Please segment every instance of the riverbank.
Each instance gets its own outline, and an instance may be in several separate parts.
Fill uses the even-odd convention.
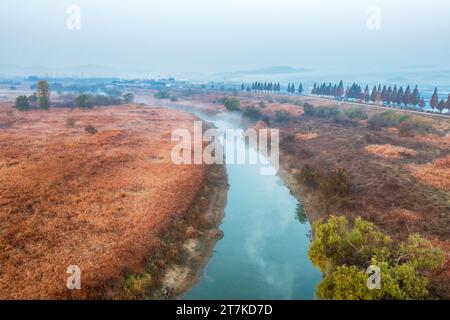
[[[142,299],[163,300],[180,298],[196,284],[202,275],[204,268],[213,254],[216,242],[222,238],[223,234],[219,227],[224,216],[224,209],[226,205],[228,188],[226,171],[224,165],[209,165],[206,171],[206,177],[191,206],[187,211],[184,218],[174,223],[169,233],[164,236],[164,247],[154,252],[149,256],[157,256],[160,261],[164,261],[162,266],[149,259],[145,272],[137,274],[128,274],[126,281],[124,299]]]
[[[2,249],[0,253],[0,298],[5,299],[87,299],[150,298],[175,297],[178,289],[168,289],[170,269],[173,265],[189,266],[192,271],[188,279],[194,279],[208,257],[214,242],[220,235],[216,228],[220,222],[226,193],[226,177],[223,167],[209,167],[205,165],[174,165],[170,156],[173,145],[170,140],[171,132],[180,127],[191,129],[196,117],[184,112],[139,105],[125,105],[84,110],[56,109],[19,112],[6,103],[0,106],[0,143],[2,150],[0,161],[0,244]],[[77,265],[80,270],[81,289],[71,290],[67,288],[67,267]],[[186,254],[186,248],[190,249],[194,258]],[[185,280],[185,289],[190,286]],[[165,289],[157,291],[164,284]]]

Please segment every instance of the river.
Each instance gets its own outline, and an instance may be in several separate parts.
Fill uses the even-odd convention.
[[[224,236],[216,245],[214,253],[196,286],[184,295],[183,299],[314,299],[316,285],[322,277],[320,271],[313,266],[307,255],[310,239],[311,227],[304,214],[301,203],[294,197],[278,175],[266,176],[260,174],[261,164],[253,165],[231,164],[225,163],[230,185],[224,219],[221,226]],[[207,115],[194,112],[199,117],[214,124],[220,130],[237,128],[241,122],[238,115]],[[237,144],[238,152],[244,152],[248,147],[250,152],[257,152],[246,144],[243,139],[238,139]],[[225,150],[226,157],[230,150]]]

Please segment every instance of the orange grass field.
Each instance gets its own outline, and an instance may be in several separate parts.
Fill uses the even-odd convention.
[[[170,134],[176,128],[192,128],[194,117],[186,113],[133,105],[126,105],[93,109],[89,111],[61,109],[42,111],[18,112],[7,104],[0,105],[0,299],[111,297],[121,288],[124,277],[131,272],[141,272],[151,252],[157,250],[161,244],[161,235],[171,228],[171,223],[182,218],[189,208],[205,177],[205,167],[198,165],[175,166],[170,159]],[[68,265],[78,265],[81,270],[82,290],[69,291],[66,287]],[[89,124],[99,131],[91,135],[84,130]]]
[[[434,162],[422,165],[409,165],[408,167],[411,171],[412,175],[418,179],[422,183],[433,187],[440,188],[450,193],[450,156],[444,158],[435,160]]]
[[[396,146],[389,144],[372,144],[367,146],[366,145],[365,150],[370,153],[387,159],[398,159],[404,157],[411,156],[415,156],[417,153],[413,150],[408,148]]]

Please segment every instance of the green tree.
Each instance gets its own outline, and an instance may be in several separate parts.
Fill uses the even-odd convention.
[[[419,103],[418,104],[420,108],[424,108],[425,106],[425,101],[423,97],[419,99]]]
[[[363,96],[364,100],[366,103],[370,101],[370,94],[369,87],[370,86],[366,85]]]
[[[339,97],[343,97],[344,95],[344,87],[342,79],[339,83],[338,87],[337,88],[336,96]]]
[[[370,100],[373,102],[377,101],[376,100],[377,94],[377,89],[375,85],[372,90],[372,92],[370,96]]]
[[[80,94],[82,95],[77,96],[75,100],[75,103],[77,107],[85,109],[86,108],[90,108],[93,106],[90,100],[88,95],[84,94]]]
[[[392,103],[396,103],[397,96],[398,94],[398,90],[396,85],[394,85],[394,86],[391,97],[391,101]]]
[[[278,122],[285,122],[292,118],[292,115],[288,112],[284,110],[278,110],[276,111],[275,112],[275,120]]]
[[[419,104],[420,98],[420,93],[418,89],[417,85],[416,85],[413,91],[412,95],[412,99],[411,104],[415,106],[417,106]]]
[[[309,256],[312,262],[321,269],[325,273],[332,270],[337,266],[347,264],[360,266],[366,264],[373,256],[385,259],[390,253],[390,249],[391,239],[387,236],[377,230],[374,225],[366,221],[361,218],[357,218],[354,223],[354,227],[350,228],[349,224],[346,218],[342,216],[331,216],[326,224],[320,221],[314,223],[313,227],[315,238],[309,250]]]
[[[236,111],[240,109],[240,102],[237,98],[231,97],[229,97],[225,99],[224,104],[225,108],[229,111]]]
[[[304,111],[304,114],[307,116],[314,116],[316,111],[316,108],[312,105],[308,103],[305,103],[303,107]]]
[[[134,100],[134,95],[131,93],[127,93],[123,95],[123,98],[126,103],[132,103]]]
[[[48,109],[50,106],[50,89],[48,84],[46,80],[42,80],[38,82],[37,87],[37,91],[36,96],[37,94],[38,104],[39,108],[44,109]]]
[[[439,98],[437,89],[436,87],[433,93],[432,97],[430,101],[430,105],[432,108],[436,108],[437,107],[439,102]]]
[[[320,297],[327,299],[344,300],[390,300],[395,299],[399,300],[412,299],[425,299],[428,295],[427,286],[428,282],[426,278],[422,276],[412,267],[406,264],[394,267],[386,263],[380,263],[373,261],[372,263],[380,268],[381,274],[381,288],[372,290],[368,288],[367,283],[368,275],[361,269],[355,266],[342,265],[337,267],[335,271],[326,276],[318,286],[317,293]]]
[[[261,118],[262,116],[262,114],[260,110],[252,106],[248,107],[243,111],[243,116],[256,120]]]
[[[325,273],[325,277],[318,286],[317,293],[320,297],[328,299],[422,299],[427,298],[429,294],[427,288],[428,280],[425,276],[426,272],[438,270],[445,265],[445,253],[440,249],[433,246],[431,242],[418,235],[410,235],[406,241],[394,246],[390,238],[377,230],[373,224],[360,218],[355,219],[352,227],[345,217],[331,216],[326,223],[321,220],[314,222],[313,226],[314,240],[311,244],[309,251],[310,260]],[[365,271],[369,265],[376,266],[381,270],[381,289],[371,290],[367,286],[368,276]]]
[[[28,96],[28,100],[30,104],[30,107],[37,107],[38,98],[37,97],[36,93],[31,94],[33,95]]]
[[[412,95],[411,90],[409,85],[408,85],[403,96],[402,101],[404,104],[406,106],[410,104],[412,104]]]
[[[387,90],[386,96],[385,98],[385,102],[388,104],[390,104],[392,100],[393,91],[391,86],[389,86]]]
[[[445,101],[442,99],[441,99],[437,106],[437,108],[441,113],[445,107]]]
[[[404,92],[402,87],[401,85],[398,91],[397,96],[395,101],[397,104],[401,104],[403,100]]]
[[[19,110],[20,110],[24,111],[29,109],[30,108],[30,104],[27,97],[25,96],[19,96],[16,98],[15,107]]]

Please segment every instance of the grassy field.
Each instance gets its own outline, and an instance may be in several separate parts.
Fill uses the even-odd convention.
[[[0,234],[0,298],[114,298],[138,294],[139,286],[154,286],[163,280],[163,271],[171,261],[178,261],[180,244],[187,239],[198,237],[200,228],[208,228],[210,223],[204,215],[191,212],[194,203],[205,207],[205,203],[197,199],[207,177],[206,166],[194,165],[174,165],[170,158],[171,144],[170,140],[171,132],[178,127],[192,128],[193,115],[185,113],[135,105],[126,105],[85,110],[53,109],[46,111],[19,112],[6,103],[0,106]],[[66,289],[66,270],[69,265],[78,265],[82,273],[82,290],[71,290]],[[145,278],[134,275],[146,274]]]

